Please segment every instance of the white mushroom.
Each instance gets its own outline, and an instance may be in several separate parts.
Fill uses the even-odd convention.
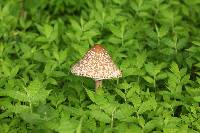
[[[89,77],[94,79],[96,83],[96,89],[100,87],[102,83],[102,80],[105,79],[118,78],[122,76],[122,74],[121,72],[114,63],[111,58],[107,52],[101,45],[97,44],[95,46],[90,49],[82,59],[71,68],[71,72],[76,75],[81,76]]]

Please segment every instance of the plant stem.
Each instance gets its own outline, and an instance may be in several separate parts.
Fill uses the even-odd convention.
[[[24,4],[24,0],[19,0],[20,6],[20,17],[24,17],[25,15]]]
[[[154,74],[154,80],[153,78],[154,82],[154,88],[156,88],[156,76]]]
[[[28,98],[30,110],[31,114],[32,112],[32,104],[29,93],[27,92],[27,88],[25,86],[24,89],[26,92]]]
[[[102,80],[95,80],[95,89],[96,93],[99,87],[100,88],[102,85]]]
[[[114,119],[114,115],[116,108],[117,107],[115,107],[112,112],[111,121],[111,128],[113,128]]]

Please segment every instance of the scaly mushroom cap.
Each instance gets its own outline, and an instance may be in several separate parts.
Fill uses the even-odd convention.
[[[121,72],[113,62],[111,58],[107,52],[101,45],[97,44],[95,46],[90,49],[82,59],[71,68],[71,72],[76,75],[81,76],[89,77],[94,79],[97,80],[108,79],[121,77],[122,75],[122,73]]]

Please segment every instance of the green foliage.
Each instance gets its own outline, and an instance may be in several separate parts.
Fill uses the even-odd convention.
[[[23,133],[27,132],[52,133],[56,132],[61,133],[101,133],[103,132],[130,133],[134,132],[139,133],[196,133],[200,132],[200,43],[200,4],[199,0],[103,0],[19,0],[0,0],[0,133]],[[100,43],[107,49],[114,62],[119,66],[123,73],[123,77],[118,80],[107,80],[103,81],[103,88],[99,92],[95,93],[93,80],[87,78],[74,76],[70,72],[71,65],[81,58],[94,43]]]

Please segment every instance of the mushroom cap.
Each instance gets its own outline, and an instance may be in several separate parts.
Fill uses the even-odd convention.
[[[85,55],[82,59],[71,68],[71,72],[76,75],[81,76],[93,78],[95,80],[101,80],[105,79],[118,78],[122,76],[122,74],[121,72],[114,63],[108,53],[101,45],[97,44],[91,48]]]

